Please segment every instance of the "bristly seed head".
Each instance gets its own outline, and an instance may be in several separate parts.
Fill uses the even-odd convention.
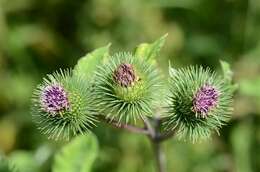
[[[54,115],[59,112],[63,110],[67,110],[69,108],[69,104],[68,97],[66,92],[62,86],[58,84],[52,84],[54,85],[49,85],[45,87],[42,91],[42,93],[40,99],[40,103],[42,107],[42,110],[48,113],[50,113]]]
[[[117,68],[114,73],[114,79],[117,83],[123,87],[127,87],[132,86],[137,79],[138,78],[135,73],[134,69],[132,65],[127,63],[123,63],[121,64],[117,67]]]
[[[216,107],[219,95],[219,91],[214,87],[208,84],[206,84],[200,88],[195,95],[193,99],[193,106],[192,110],[197,113],[195,114],[201,116],[202,118],[206,118],[208,116],[208,112],[211,110],[215,107]]]

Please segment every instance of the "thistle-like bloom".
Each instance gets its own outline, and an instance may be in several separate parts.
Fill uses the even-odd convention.
[[[168,105],[168,118],[165,123],[166,128],[172,130],[176,130],[177,134],[180,138],[187,138],[193,141],[195,141],[201,138],[206,138],[210,136],[213,131],[218,131],[229,119],[233,109],[232,106],[232,86],[230,83],[226,83],[222,76],[219,76],[212,72],[208,69],[204,69],[201,67],[189,67],[176,70],[171,68],[170,81],[170,91]]]
[[[214,109],[217,104],[219,95],[219,91],[217,89],[210,85],[206,84],[207,85],[202,86],[194,96],[193,101],[193,111],[196,112],[196,116],[197,114],[204,118],[207,117],[208,114],[211,109]]]
[[[33,96],[32,109],[33,120],[35,121],[42,133],[47,134],[49,138],[60,139],[67,139],[78,134],[83,134],[88,131],[94,126],[96,121],[95,114],[92,109],[93,103],[91,99],[91,87],[86,83],[84,79],[79,76],[75,76],[70,72],[65,72],[61,71],[60,73],[55,73],[45,78],[43,83],[39,85],[35,91]]]
[[[153,104],[157,98],[157,93],[160,92],[160,81],[157,69],[152,65],[144,61],[140,58],[136,57],[129,53],[121,53],[113,56],[104,64],[99,67],[96,73],[95,82],[96,84],[94,89],[95,98],[95,102],[97,106],[97,110],[102,114],[106,115],[108,118],[115,119],[123,123],[135,123],[139,119],[140,119],[144,116],[152,114]]]
[[[41,98],[40,96],[40,101],[42,109],[42,110],[46,112],[54,115],[62,111],[70,109],[69,108],[69,106],[68,95],[62,86],[57,84],[51,84],[53,85],[49,85],[44,88],[43,87]]]

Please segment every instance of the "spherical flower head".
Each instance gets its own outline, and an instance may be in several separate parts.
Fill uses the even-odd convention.
[[[35,90],[33,95],[32,104],[32,112],[33,120],[37,125],[41,132],[49,136],[49,138],[56,139],[65,139],[67,140],[76,135],[81,134],[87,133],[95,124],[96,120],[95,113],[93,110],[93,105],[91,97],[91,85],[86,82],[82,76],[78,75],[73,75],[71,71],[62,71],[56,72],[52,75],[48,75],[44,80]]]
[[[207,68],[200,67],[196,66],[196,67],[190,66],[192,67],[183,68],[176,70],[171,68],[170,79],[170,90],[167,108],[168,114],[168,118],[165,122],[165,129],[176,130],[177,136],[183,139],[188,139],[194,142],[200,139],[206,138],[210,137],[212,131],[218,131],[229,120],[233,109],[232,106],[232,85],[224,80],[222,76],[218,75]]]
[[[130,53],[119,53],[109,57],[108,61],[101,65],[96,72],[95,81],[96,81],[94,91],[95,103],[97,106],[97,111],[102,114],[105,114],[107,118],[115,119],[122,123],[135,123],[143,118],[143,116],[148,116],[152,115],[152,110],[154,104],[157,99],[157,94],[161,88],[159,74],[155,66],[145,61],[141,58],[135,56]]]
[[[121,64],[117,67],[117,68],[114,73],[114,79],[117,83],[123,87],[128,87],[133,85],[136,80],[137,77],[135,73],[134,69],[132,65],[128,63],[123,63]]]
[[[211,110],[217,105],[219,94],[219,92],[215,87],[208,84],[207,84],[203,86],[198,90],[193,99],[193,105],[192,110],[197,113],[195,114],[198,115],[204,118],[206,118],[210,110]]]
[[[51,84],[53,85],[48,85],[44,88],[43,88],[41,96],[40,101],[42,108],[43,111],[50,113],[54,115],[64,110],[68,110],[69,109],[69,105],[68,96],[66,92],[62,86],[58,84]]]

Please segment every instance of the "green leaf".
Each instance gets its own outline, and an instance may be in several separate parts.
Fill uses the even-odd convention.
[[[165,42],[165,40],[168,34],[166,34],[154,42],[149,44],[147,43],[143,43],[138,46],[137,47],[135,51],[135,55],[138,57],[140,57],[144,58],[148,60],[149,59],[154,59],[159,53],[161,49]]]
[[[18,171],[14,165],[12,164],[14,163],[12,163],[0,154],[0,172],[18,172]]]
[[[232,85],[233,92],[235,92],[238,88],[239,87],[238,84],[234,83],[236,84],[232,84],[233,76],[233,71],[232,71],[229,63],[225,61],[220,60],[220,62],[223,74],[225,81],[228,81],[226,82]]]
[[[73,72],[77,75],[78,74],[83,75],[88,78],[91,78],[91,75],[92,77],[98,65],[102,62],[105,57],[109,55],[109,48],[111,44],[106,45],[108,46],[101,47],[87,54],[79,60],[76,66],[75,67]]]
[[[228,62],[220,60],[220,62],[223,73],[225,80],[229,82],[230,84],[232,82],[233,74],[232,69],[231,71],[230,64]]]
[[[21,172],[37,172],[39,171],[39,167],[32,153],[24,151],[14,151],[9,157],[9,161],[14,164],[18,171]]]
[[[89,134],[87,135],[82,135],[75,138],[69,143],[62,148],[61,151],[56,154],[54,158],[53,171],[54,172],[90,172],[93,164],[97,156],[98,152],[98,142],[96,138],[93,134]]]

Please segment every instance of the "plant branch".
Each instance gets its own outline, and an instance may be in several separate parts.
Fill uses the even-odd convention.
[[[159,134],[156,139],[161,142],[167,140],[175,135],[175,131],[173,130],[169,131],[168,132]]]
[[[166,172],[165,156],[161,148],[161,143],[159,142],[153,142],[153,148],[156,160],[157,168],[158,168],[158,172]]]
[[[148,118],[146,117],[142,118],[144,123],[145,128],[143,128],[128,124],[123,124],[118,121],[114,119],[108,118],[103,115],[99,115],[98,118],[101,121],[112,126],[113,127],[126,130],[135,133],[147,135],[150,139],[151,143],[152,143],[156,161],[158,172],[166,172],[166,168],[165,155],[161,147],[162,142],[174,136],[175,132],[174,130],[163,133],[160,132],[160,128],[162,123],[162,118]]]
[[[133,125],[127,124],[123,124],[116,120],[108,118],[102,115],[98,115],[98,119],[103,122],[110,125],[115,128],[119,128],[122,129],[135,133],[149,135],[149,131],[145,128],[138,127]]]
[[[154,118],[153,120],[154,128],[153,128],[155,132],[155,136],[152,138],[151,139],[151,143],[152,141],[155,156],[158,172],[166,172],[166,166],[165,155],[163,151],[162,152],[161,144],[164,138],[164,135],[161,135],[160,131],[161,123],[161,122],[159,118]]]
[[[149,135],[151,138],[155,138],[156,137],[156,133],[155,129],[150,122],[148,118],[144,117],[142,119],[144,123],[144,124],[147,129],[149,133]]]

